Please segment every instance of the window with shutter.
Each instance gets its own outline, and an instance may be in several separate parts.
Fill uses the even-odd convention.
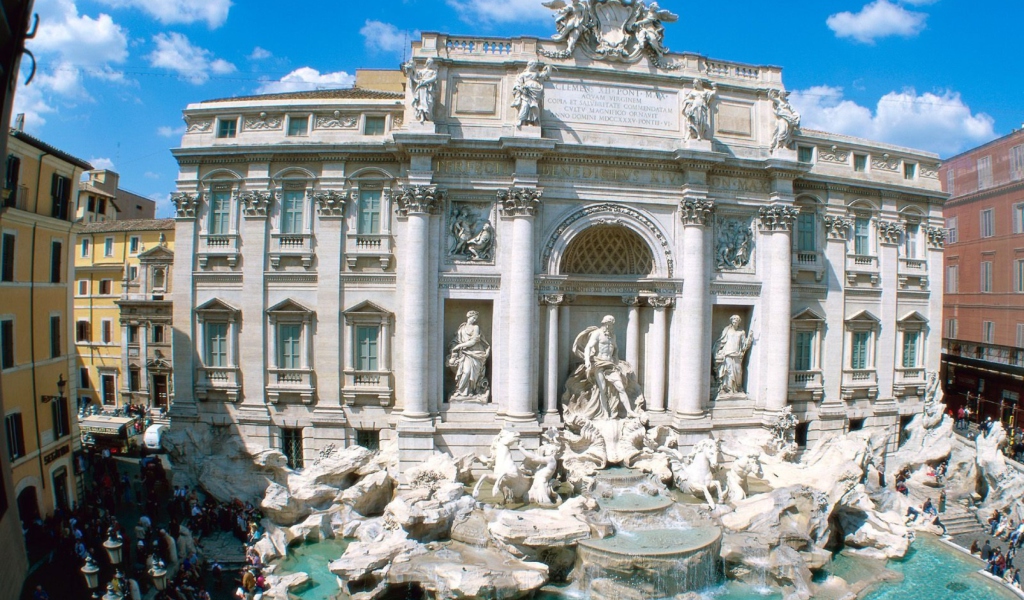
[[[356,369],[362,371],[378,371],[378,355],[379,327],[369,326],[359,326],[357,329],[357,362]]]
[[[62,280],[62,261],[63,247],[62,243],[58,241],[53,241],[51,248],[51,257],[50,280],[51,283],[60,283]]]
[[[284,191],[282,202],[281,229],[281,233],[296,234],[302,232],[303,224],[303,208],[304,192],[300,190]]]
[[[381,207],[381,198],[382,192],[379,190],[366,190],[359,193],[359,210],[358,233],[363,234],[376,234],[380,233]]]
[[[299,324],[278,324],[279,367],[286,369],[297,369],[301,368],[301,332],[302,326]]]

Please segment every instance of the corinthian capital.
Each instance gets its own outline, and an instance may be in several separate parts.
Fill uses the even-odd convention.
[[[400,189],[397,198],[398,213],[402,216],[406,216],[410,214],[438,214],[441,205],[447,197],[447,191],[432,185],[410,185]]]
[[[309,192],[309,196],[316,204],[318,214],[322,217],[343,217],[348,197],[346,193],[333,190],[319,190]]]
[[[269,211],[275,197],[274,193],[269,191],[247,191],[240,194],[239,198],[242,202],[245,215],[252,217],[266,217]]]
[[[769,232],[776,231],[791,231],[794,223],[799,213],[799,210],[791,206],[780,204],[772,204],[774,205],[764,206],[759,209],[759,214],[760,230]]]
[[[507,217],[526,216],[534,217],[540,204],[540,199],[543,192],[535,187],[523,188],[514,186],[507,189],[497,191],[497,199],[503,215]]]
[[[680,213],[681,219],[684,225],[689,225],[708,226],[710,223],[710,218],[714,211],[715,207],[714,202],[711,200],[696,198],[684,198],[680,204]]]
[[[178,219],[196,218],[199,202],[201,198],[201,194],[185,192],[176,192],[171,195],[171,201],[174,205],[176,210],[176,215]]]

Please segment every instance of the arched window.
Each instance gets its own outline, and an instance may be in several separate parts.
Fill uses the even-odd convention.
[[[618,225],[596,225],[585,230],[569,244],[562,259],[561,272],[565,274],[584,275],[628,276],[649,277],[654,268],[653,256],[649,247],[638,234],[625,227]]]

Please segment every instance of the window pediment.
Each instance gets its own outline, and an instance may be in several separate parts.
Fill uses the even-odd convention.
[[[816,312],[809,308],[804,310],[792,317],[793,322],[812,322],[817,323],[825,321],[825,318]]]
[[[311,314],[313,311],[301,304],[289,298],[281,302],[267,310],[268,314],[280,316]]]
[[[157,245],[143,252],[138,255],[140,262],[173,262],[174,252],[165,246]]]
[[[382,324],[390,320],[392,313],[384,308],[370,301],[365,301],[355,306],[348,309],[342,313],[347,324]]]
[[[214,298],[206,302],[195,309],[195,312],[203,316],[222,315],[229,315],[233,316],[239,313],[239,309],[229,304],[218,298]]]

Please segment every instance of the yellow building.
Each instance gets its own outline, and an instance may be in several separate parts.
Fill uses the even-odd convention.
[[[170,275],[173,258],[174,220],[141,220],[103,221],[85,224],[79,233],[75,247],[74,316],[74,336],[77,360],[78,405],[99,404],[104,410],[131,404],[166,410],[172,392]]]
[[[9,138],[6,181],[0,213],[0,299],[0,389],[3,399],[6,440],[19,514],[23,522],[52,513],[55,506],[68,506],[75,502],[78,494],[72,457],[80,445],[72,398],[76,397],[77,377],[70,377],[74,362],[71,319],[72,248],[77,227],[73,222],[72,204],[81,175],[91,165],[20,131],[12,131]]]

